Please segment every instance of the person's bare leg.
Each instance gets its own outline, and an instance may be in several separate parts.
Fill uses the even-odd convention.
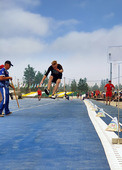
[[[50,76],[48,83],[48,85],[47,89],[50,90],[51,85],[53,78],[53,76]]]
[[[106,97],[106,106],[108,103],[108,97]]]
[[[111,97],[109,97],[109,104],[110,106],[111,98]]]
[[[56,84],[53,90],[52,96],[53,94],[54,96],[55,92],[57,92],[57,90],[61,81],[61,79],[58,79],[56,82]]]

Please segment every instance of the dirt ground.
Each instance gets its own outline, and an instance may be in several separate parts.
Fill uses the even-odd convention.
[[[116,102],[112,101],[111,104],[113,106],[118,107],[118,102]],[[122,102],[119,102],[119,108],[122,109]],[[104,101],[100,101],[98,102],[105,103],[105,101]]]

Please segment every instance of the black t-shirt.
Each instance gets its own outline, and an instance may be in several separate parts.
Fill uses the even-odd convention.
[[[55,70],[52,66],[52,64],[48,69],[46,73],[45,74],[47,77],[49,73],[51,70],[51,75],[55,77],[62,77],[62,73],[59,72]],[[57,68],[60,70],[62,70],[63,69],[61,65],[59,64],[57,64]]]

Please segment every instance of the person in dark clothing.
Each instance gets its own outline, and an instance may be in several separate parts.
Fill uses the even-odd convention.
[[[66,93],[65,91],[65,97],[68,101],[69,99],[69,97]]]
[[[62,78],[63,67],[59,64],[57,64],[57,61],[54,61],[50,64],[52,64],[48,69],[41,81],[40,83],[40,87],[42,85],[44,80],[45,80],[49,73],[50,71],[51,73],[51,74],[49,78],[48,85],[47,89],[45,89],[45,92],[48,96],[49,94],[49,93],[52,82],[55,83],[55,84],[51,98],[55,99],[56,98],[55,93],[56,93]]]

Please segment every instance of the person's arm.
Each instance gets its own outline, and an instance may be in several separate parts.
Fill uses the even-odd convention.
[[[106,91],[106,84],[104,87],[105,93]]]
[[[13,85],[9,84],[9,86],[15,90],[15,87]]]
[[[116,90],[115,89],[115,86],[113,84],[112,88],[113,86],[112,91]]]
[[[40,83],[40,87],[41,86],[48,75],[51,70],[51,66],[50,66],[45,74],[42,79]]]
[[[61,73],[63,72],[63,69],[59,70],[58,68],[56,69],[55,70]]]
[[[10,80],[8,79],[12,80],[12,77],[8,77],[0,76],[0,81],[1,81]]]
[[[58,68],[55,70],[61,73],[63,72],[63,69],[61,65],[59,63],[59,70]]]
[[[40,83],[40,87],[42,85],[44,80],[45,80],[47,76],[45,75],[44,75]]]

